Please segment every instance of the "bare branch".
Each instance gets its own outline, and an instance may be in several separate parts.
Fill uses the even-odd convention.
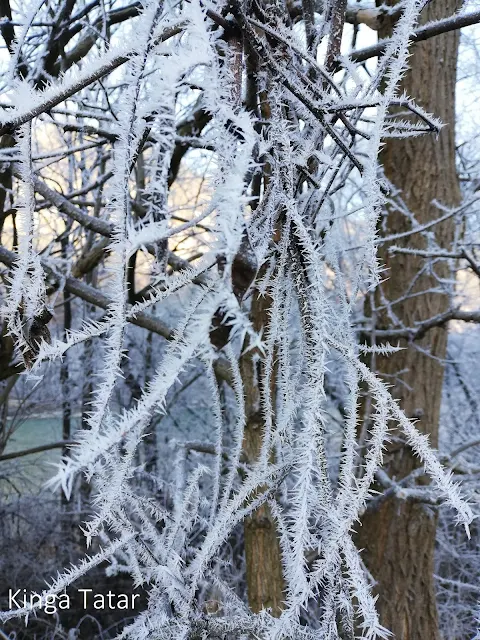
[[[60,441],[23,450],[0,455],[0,462],[26,456],[43,452],[55,449],[62,449],[67,446],[72,445],[77,443],[71,440],[67,440],[65,441]]]

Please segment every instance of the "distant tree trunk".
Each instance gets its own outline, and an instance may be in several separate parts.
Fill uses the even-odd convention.
[[[66,353],[61,363],[60,374],[60,378],[62,390],[62,438],[66,441],[70,440],[71,436],[71,393],[68,352]],[[68,335],[72,328],[72,312],[70,296],[64,290],[63,295],[63,309],[64,315],[63,330],[64,338],[67,339]],[[65,235],[61,242],[61,252],[62,258],[66,261],[68,257],[69,236]],[[65,447],[61,455],[67,455],[67,450]]]
[[[391,498],[384,501],[376,511],[367,511],[360,526],[357,542],[367,566],[377,582],[378,606],[382,623],[394,633],[397,640],[439,640],[439,635],[433,573],[433,563],[437,514],[426,505]],[[434,199],[446,206],[457,206],[461,198],[455,165],[454,113],[458,32],[450,32],[415,46],[402,88],[427,111],[440,117],[447,125],[438,136],[426,135],[417,138],[387,140],[381,159],[386,177],[400,191],[398,195],[421,225],[440,216],[440,211],[431,203]],[[446,354],[447,328],[443,327],[429,331],[426,337],[412,345],[402,340],[403,351],[387,357],[376,356],[375,368],[392,387],[392,392],[409,418],[416,418],[419,430],[428,435],[432,446],[437,446],[440,409],[444,368],[442,361]],[[388,253],[390,244],[426,249],[425,238],[417,233],[382,246],[380,256],[387,268],[386,279],[374,296],[376,307],[382,304],[381,292],[392,305],[393,316],[380,309],[376,315],[376,328],[391,329],[394,316],[409,328],[448,309],[448,296],[441,292],[441,279],[449,277],[448,264],[437,262],[432,270],[422,270],[426,262],[417,256]],[[385,458],[387,474],[399,481],[420,464],[407,448],[397,441],[391,444]],[[458,0],[436,0],[424,8],[422,23],[438,20],[456,12],[460,6]],[[382,223],[382,235],[403,233],[411,228],[407,216],[390,206]],[[438,244],[448,248],[454,233],[454,222],[452,218],[433,227]],[[386,26],[378,35],[385,38],[392,31]]]
[[[272,615],[279,616],[282,610],[284,583],[282,572],[281,552],[275,522],[268,504],[264,504],[244,520],[244,538],[246,562],[246,574],[248,598],[251,610],[256,613],[264,609],[271,609]],[[247,462],[251,464],[258,459],[263,442],[264,424],[261,402],[261,390],[259,382],[262,378],[262,359],[256,348],[245,351],[240,362],[245,394],[246,423],[244,436],[243,451]],[[259,334],[267,318],[270,301],[269,296],[261,296],[255,291],[250,316],[253,327]]]

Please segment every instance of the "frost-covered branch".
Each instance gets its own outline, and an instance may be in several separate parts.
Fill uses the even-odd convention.
[[[39,52],[27,36],[48,9],[33,1],[12,56],[7,93],[13,104],[2,108],[2,170],[7,176],[4,213],[12,224],[1,231],[0,261],[5,264],[5,325],[13,342],[7,365],[21,353],[30,378],[78,356],[86,381],[82,390],[82,427],[75,433],[50,485],[73,499],[82,479],[91,484],[91,514],[82,527],[88,544],[100,539],[106,549],[61,575],[44,595],[56,593],[108,557],[111,573],[126,572],[145,593],[146,607],[119,635],[134,640],[205,637],[314,638],[333,640],[358,631],[370,639],[386,637],[353,532],[360,517],[391,497],[437,505],[447,502],[467,528],[472,518],[471,508],[427,441],[392,396],[388,385],[366,366],[366,358],[390,357],[400,350],[381,339],[419,341],[427,332],[452,320],[480,321],[478,312],[455,307],[408,328],[394,319],[382,329],[361,319],[358,307],[369,299],[369,290],[383,278],[377,248],[413,234],[426,239],[434,226],[463,213],[466,206],[441,211],[438,219],[419,226],[410,211],[408,231],[379,238],[384,207],[395,200],[382,176],[379,154],[386,138],[438,134],[442,124],[398,89],[408,65],[411,33],[419,40],[466,23],[463,17],[415,30],[424,2],[407,0],[396,14],[393,36],[369,53],[354,52],[337,67],[345,22],[353,19],[345,1],[330,2],[321,16],[310,1],[302,3],[303,38],[283,3],[165,3],[149,0],[106,10],[102,3],[85,10],[88,27],[60,2],[56,12],[67,22],[48,27]],[[432,482],[427,488],[414,484],[419,470],[397,483],[381,471],[394,424]],[[460,252],[427,244],[415,253],[416,258],[451,258]],[[70,326],[59,327],[58,295],[76,310]],[[53,47],[61,33],[77,39],[63,54]],[[65,441],[2,456],[1,460],[66,445]],[[381,52],[383,56],[370,76],[359,62]],[[228,557],[234,539],[241,551],[234,563]],[[474,254],[461,255],[475,272]],[[383,495],[373,497],[383,480]]]

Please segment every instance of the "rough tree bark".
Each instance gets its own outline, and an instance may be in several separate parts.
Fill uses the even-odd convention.
[[[397,640],[439,640],[433,569],[436,522],[436,513],[426,505],[399,500],[395,497],[385,501],[374,511],[366,511],[357,539],[367,566],[377,582],[378,605],[382,623],[394,633]],[[446,125],[438,137],[431,135],[408,139],[386,141],[382,161],[386,178],[400,190],[399,196],[421,224],[440,216],[440,211],[431,204],[434,199],[447,206],[459,205],[460,193],[455,164],[454,112],[458,32],[450,32],[416,45],[403,84],[404,91],[429,112],[438,115]],[[388,357],[376,357],[376,370],[393,386],[392,391],[409,417],[418,419],[417,427],[428,436],[432,445],[437,446],[440,407],[447,339],[446,326],[429,331],[425,338],[415,344],[399,343],[406,349]],[[392,311],[407,328],[448,309],[447,294],[438,291],[441,287],[438,280],[449,276],[447,263],[436,263],[432,271],[425,269],[426,261],[412,255],[390,254],[387,242],[382,248],[380,256],[387,268],[386,279],[374,296],[377,307],[382,303],[382,296],[392,303]],[[398,480],[408,475],[419,463],[407,448],[394,440],[385,456],[386,470],[390,476]],[[437,0],[424,8],[422,23],[440,19],[455,13],[459,8],[459,0]],[[382,224],[382,234],[387,235],[409,231],[410,224],[406,216],[389,206]],[[438,244],[447,247],[453,238],[454,223],[451,219],[434,227]],[[393,242],[398,246],[425,249],[425,239],[419,233]],[[392,316],[380,310],[376,318],[377,329],[392,328]],[[392,31],[387,24],[378,34],[385,38]]]

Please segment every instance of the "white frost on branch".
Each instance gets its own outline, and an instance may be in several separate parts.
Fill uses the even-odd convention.
[[[408,59],[408,42],[423,3],[407,0],[375,73],[367,82],[352,61],[344,63],[345,80],[338,82],[327,55],[322,66],[288,26],[249,19],[238,5],[229,16],[220,2],[192,2],[163,7],[155,0],[144,0],[131,43],[118,45],[41,91],[30,91],[29,79],[15,82],[16,94],[28,97],[2,113],[2,125],[22,126],[19,147],[22,192],[18,254],[4,311],[18,348],[26,347],[24,329],[45,308],[45,277],[35,243],[35,206],[31,132],[33,118],[86,90],[87,86],[117,68],[123,87],[107,132],[114,141],[110,180],[105,188],[106,206],[90,228],[102,223],[106,258],[106,313],[101,320],[79,323],[61,339],[39,345],[34,370],[45,360],[61,359],[69,349],[94,339],[102,344],[102,361],[96,371],[87,428],[78,432],[52,483],[71,497],[76,479],[82,473],[92,484],[94,514],[83,526],[87,541],[115,539],[104,551],[61,575],[44,594],[58,592],[104,559],[115,554],[110,571],[129,571],[135,584],[148,590],[148,607],[119,636],[133,640],[201,637],[317,638],[337,640],[342,630],[372,639],[389,637],[378,618],[370,586],[352,536],[379,472],[393,420],[433,481],[432,491],[440,492],[467,528],[473,513],[425,438],[405,416],[385,385],[362,363],[361,353],[389,355],[399,349],[388,344],[358,345],[351,324],[360,292],[379,281],[377,222],[385,199],[377,157],[385,136],[418,134],[418,127],[388,115],[393,103],[436,129],[440,125],[397,90]],[[203,374],[210,409],[208,446],[192,437],[179,445],[173,461],[175,491],[170,506],[164,507],[136,481],[139,476],[165,486],[139,462],[138,452],[157,415],[168,412],[168,398],[186,370],[194,365]],[[236,590],[235,578],[221,554],[240,525],[260,507],[269,509],[277,530],[282,555],[285,602],[280,616],[250,612]],[[174,299],[178,318],[147,382],[130,409],[115,410],[115,392],[122,377],[129,322],[148,309],[154,315]],[[207,121],[190,164],[209,158],[204,182],[187,220],[175,220],[169,171],[178,143],[178,110],[200,104]],[[361,185],[363,253],[348,273],[344,266],[347,243],[334,197],[353,173]],[[333,472],[328,454],[329,421],[325,377],[333,357],[346,390],[338,471]],[[253,79],[234,68],[241,35],[227,27],[234,18],[260,63],[255,89],[262,98],[246,108],[239,103],[240,86]],[[251,416],[244,363],[250,357],[259,399],[254,418],[262,423],[258,459],[247,461],[244,450]],[[200,228],[205,233],[204,255],[174,275],[167,270],[169,242],[189,243]],[[152,257],[151,282],[141,300],[129,300],[129,266],[132,256],[145,246]],[[361,389],[366,383],[372,400],[371,424],[360,457],[357,437]],[[132,172],[145,150],[143,215],[133,216]],[[256,293],[269,303],[263,327],[257,330],[249,316]],[[210,339],[214,322],[230,334],[220,357]],[[213,593],[221,600],[218,616],[204,613],[205,599]],[[230,420],[223,404],[225,379],[229,383]],[[249,278],[240,294],[237,279],[250,269]],[[328,40],[330,24],[322,23],[318,38]],[[192,451],[209,457],[198,464],[188,456]],[[364,111],[374,109],[371,121],[362,122]],[[21,56],[23,32],[13,60]],[[16,612],[5,612],[0,619],[9,620]]]

